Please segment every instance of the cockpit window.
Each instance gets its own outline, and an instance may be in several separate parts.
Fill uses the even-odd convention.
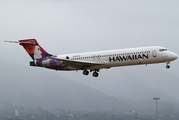
[[[162,51],[167,51],[167,49],[159,49],[159,51],[164,52]]]

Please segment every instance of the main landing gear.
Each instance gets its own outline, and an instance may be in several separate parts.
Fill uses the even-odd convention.
[[[92,75],[95,77],[98,77],[99,76],[98,72],[100,71],[97,72],[96,70],[95,73],[94,71]],[[85,70],[83,72],[84,75],[88,75],[89,73],[89,71]],[[90,70],[90,72],[91,72],[91,71]]]
[[[96,77],[98,77],[99,74],[95,71],[94,73],[93,71],[93,76]]]
[[[84,75],[88,75],[89,73],[89,71],[85,70],[83,72]]]

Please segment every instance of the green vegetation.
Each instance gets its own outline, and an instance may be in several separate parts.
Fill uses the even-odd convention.
[[[20,107],[14,106],[16,107],[4,107],[0,108],[0,120],[42,120],[155,120],[155,112],[147,112],[140,110],[140,112],[132,110],[126,111],[122,111],[112,110],[107,112],[91,111],[86,111],[70,110],[66,110],[58,108],[43,109],[41,108],[28,108]],[[158,118],[160,120],[178,120],[179,118],[179,113],[177,114],[167,114],[159,113]]]

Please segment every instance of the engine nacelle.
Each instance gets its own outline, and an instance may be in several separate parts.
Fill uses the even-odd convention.
[[[37,66],[34,61],[30,61],[30,66]]]
[[[45,67],[49,67],[47,68],[54,66],[58,66],[62,65],[61,62],[62,61],[59,61],[51,59],[47,59],[45,60],[41,61],[43,60],[32,61],[30,62],[30,66],[34,66]]]
[[[48,60],[43,60],[42,62],[42,66],[46,67],[50,67],[51,65],[50,64],[50,60],[52,59],[46,59]]]

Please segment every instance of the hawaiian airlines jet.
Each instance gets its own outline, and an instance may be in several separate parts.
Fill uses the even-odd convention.
[[[124,49],[111,50],[103,51],[92,52],[80,53],[71,54],[59,55],[53,55],[48,53],[40,46],[36,40],[37,39],[28,39],[24,40],[19,40],[18,42],[14,41],[6,41],[4,42],[9,42],[18,43],[24,47],[24,48],[33,60],[33,61],[30,62],[30,66],[34,66],[47,68],[57,70],[74,70],[78,71],[79,70],[83,70],[83,75],[88,75],[90,70],[90,72],[94,71],[93,74],[94,77],[98,77],[98,73],[100,69],[108,69],[112,67],[124,66],[148,64],[161,63],[167,63],[166,68],[170,68],[169,63],[174,60],[178,58],[178,55],[174,53],[167,50],[166,48],[158,46],[143,47]]]

